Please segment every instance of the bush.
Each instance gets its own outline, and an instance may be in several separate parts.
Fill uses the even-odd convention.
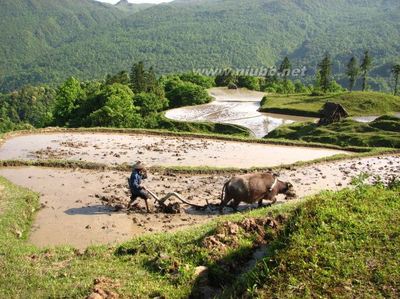
[[[296,80],[294,83],[295,92],[298,93],[309,93],[310,91],[300,80]]]
[[[296,87],[294,83],[290,80],[285,80],[287,81],[280,80],[282,81],[276,81],[265,83],[265,85],[261,87],[261,90],[266,91],[264,92],[283,94],[292,94],[296,92]]]
[[[334,93],[343,92],[347,90],[344,88],[338,83],[334,80],[333,79],[330,83],[329,87],[328,92]]]
[[[216,76],[215,81],[216,86],[220,86],[220,87],[224,86],[228,86],[231,83],[236,83],[237,79],[235,74],[234,74],[233,70],[228,69],[223,72],[223,73]]]
[[[175,85],[170,87],[172,89],[166,93],[167,97],[169,100],[171,109],[177,107],[195,105],[207,103],[211,101],[211,98],[206,90],[202,87],[190,82],[186,82],[178,81]]]
[[[295,93],[295,86],[291,80],[286,80],[288,81],[283,81],[279,84],[277,89],[276,90],[277,93],[282,94],[291,94]]]
[[[208,89],[212,87],[216,85],[215,84],[214,78],[205,76],[191,72],[192,73],[187,73],[179,75],[179,78],[183,81],[190,82]]]
[[[88,116],[91,126],[118,127],[140,127],[141,123],[141,118],[133,104],[132,97],[133,99],[133,92],[125,85],[117,83],[109,86],[106,86],[98,98],[100,102],[105,103],[102,107],[94,111]]]
[[[311,96],[315,97],[320,96],[326,95],[325,94],[322,90],[318,89],[313,89],[311,93]]]
[[[260,90],[260,83],[258,78],[257,77],[247,76],[239,76],[237,80],[237,84],[239,88],[240,87],[246,88],[250,90]]]
[[[61,86],[57,92],[56,101],[55,99],[54,115],[56,124],[60,126],[68,125],[70,119],[74,116],[74,112],[77,107],[76,102],[83,97],[84,97],[84,93],[82,89],[79,81],[72,77],[66,81]]]
[[[168,100],[165,98],[161,98],[155,94],[153,93],[143,93],[145,92],[137,94],[133,98],[133,102],[136,107],[138,107],[140,114],[144,117],[156,112],[159,112],[166,109],[168,106]]]

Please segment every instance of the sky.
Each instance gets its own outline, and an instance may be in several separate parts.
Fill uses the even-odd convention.
[[[173,0],[128,0],[129,2],[134,3],[159,3],[166,2],[170,2]],[[120,1],[118,0],[96,0],[99,1],[114,4]]]

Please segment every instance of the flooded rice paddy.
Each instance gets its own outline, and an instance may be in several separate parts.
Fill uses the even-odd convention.
[[[20,159],[25,160],[47,159],[74,160],[102,163],[110,165],[126,163],[130,164],[139,160],[151,165],[164,166],[203,166],[248,168],[253,167],[270,167],[294,163],[298,161],[306,161],[346,153],[345,151],[331,149],[276,145],[238,142],[189,137],[179,137],[155,135],[94,133],[47,133],[18,136],[7,140],[0,148],[0,160]]]
[[[260,107],[260,103],[265,93],[261,92],[251,91],[244,89],[234,90],[230,90],[226,88],[214,88],[209,91],[215,100],[209,104],[173,109],[166,112],[166,117],[180,121],[203,121],[234,124],[239,125],[250,129],[256,137],[261,138],[265,136],[279,126],[296,122],[313,121],[313,118],[284,115],[280,114],[265,113],[257,112]]]

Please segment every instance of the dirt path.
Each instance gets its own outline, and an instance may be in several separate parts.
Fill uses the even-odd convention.
[[[109,164],[121,164],[126,163],[131,164],[139,159],[149,165],[164,166],[203,166],[248,168],[253,167],[269,167],[294,163],[298,161],[307,161],[338,154],[347,153],[343,151],[330,149],[260,144],[215,140],[200,138],[161,136],[149,136],[130,134],[80,133],[50,133],[46,134],[37,134],[15,137],[6,141],[0,149],[0,160],[15,159],[56,159],[79,160]]]
[[[35,221],[30,239],[32,243],[42,247],[63,244],[69,244],[79,248],[84,248],[91,244],[104,244],[118,242],[130,239],[134,236],[149,232],[171,231],[205,222],[214,217],[219,216],[217,212],[200,212],[183,205],[184,211],[180,215],[152,214],[146,214],[140,211],[130,214],[122,211],[116,212],[102,204],[101,197],[116,203],[126,203],[129,199],[126,180],[130,173],[36,168],[22,167],[24,168],[6,168],[0,169],[0,175],[19,185],[29,188],[41,194],[42,208],[39,212]],[[294,183],[297,193],[300,197],[316,193],[322,190],[338,190],[349,185],[351,178],[363,172],[381,176],[383,180],[387,180],[392,176],[398,176],[400,172],[400,156],[384,156],[343,161],[304,167],[280,173],[280,179]],[[161,195],[171,191],[177,191],[193,203],[204,204],[206,198],[211,202],[218,204],[222,186],[228,176],[206,175],[175,175],[167,176],[154,173],[149,178],[145,184],[150,189]],[[241,210],[251,208],[242,204]],[[140,201],[140,207],[144,209],[144,204]],[[280,197],[280,203],[285,202]]]

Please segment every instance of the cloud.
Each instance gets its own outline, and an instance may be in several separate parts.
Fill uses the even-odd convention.
[[[170,2],[173,0],[129,0],[130,3],[152,3],[156,4],[166,2]],[[109,3],[114,4],[115,4],[120,1],[118,0],[95,0],[97,1]]]

